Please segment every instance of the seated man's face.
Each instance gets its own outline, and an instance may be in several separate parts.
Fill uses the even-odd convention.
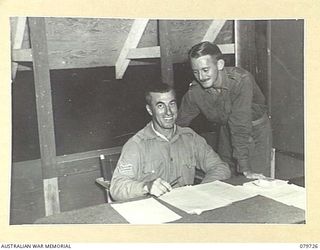
[[[177,106],[175,95],[173,91],[169,91],[171,92],[162,93],[158,93],[152,92],[150,94],[152,98],[151,99],[151,105],[147,105],[147,109],[149,113],[152,117],[155,128],[157,130],[160,132],[164,130],[171,129],[173,129],[177,116],[178,109]]]

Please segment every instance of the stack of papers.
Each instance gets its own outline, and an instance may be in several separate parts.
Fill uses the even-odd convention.
[[[220,181],[216,181],[209,183],[192,186],[187,186],[174,189],[160,197],[160,199],[190,214],[200,214],[205,211],[229,205],[234,202],[250,198],[259,195],[267,197],[288,205],[297,207],[305,210],[305,199],[306,197],[305,188],[300,187],[293,184],[289,184],[285,181],[274,179],[261,179],[246,183],[241,186],[234,186]]]
[[[158,198],[190,214],[200,214],[205,211],[229,205],[233,202],[249,198],[256,195],[249,193],[247,193],[241,190],[238,190],[232,185],[218,181],[192,186],[186,186],[179,188],[174,189],[171,191]]]
[[[270,198],[288,205],[294,206],[304,210],[306,210],[306,192],[305,188],[292,184],[288,184],[287,181],[279,180],[255,180],[255,181],[244,183],[243,186],[237,187],[246,193],[254,195],[261,195]]]
[[[209,183],[192,186],[186,186],[174,189],[158,198],[190,214],[200,214],[204,211],[210,210],[228,205],[234,202],[250,198],[257,195],[261,195],[270,198],[288,205],[294,206],[305,210],[306,198],[305,188],[300,187],[293,184],[288,184],[286,181],[270,179],[258,180],[245,183],[241,186],[234,186],[220,181],[216,181]],[[114,203],[110,205],[130,223],[135,224],[158,224],[175,221],[182,217],[152,198],[140,200],[122,203]]]
[[[131,224],[160,224],[177,220],[181,218],[180,216],[169,209],[154,199],[151,198],[135,201],[120,203],[114,203],[110,205]]]

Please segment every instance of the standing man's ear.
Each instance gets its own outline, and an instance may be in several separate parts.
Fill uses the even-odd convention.
[[[149,105],[147,103],[146,108],[147,112],[152,116],[152,111]]]
[[[219,59],[217,62],[217,66],[218,70],[222,70],[224,67],[225,63],[223,59]]]

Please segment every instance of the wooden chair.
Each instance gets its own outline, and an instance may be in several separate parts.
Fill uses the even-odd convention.
[[[113,201],[111,196],[110,193],[110,186],[112,177],[114,170],[115,169],[120,156],[120,153],[114,153],[116,154],[106,155],[100,155],[100,166],[102,177],[97,178],[96,181],[97,184],[104,189],[107,203],[111,203]]]

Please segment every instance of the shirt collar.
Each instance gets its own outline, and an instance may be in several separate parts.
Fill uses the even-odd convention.
[[[226,73],[224,68],[223,70],[219,71],[220,78],[221,84],[221,86],[217,87],[211,87],[207,89],[205,89],[206,92],[211,93],[216,92],[216,91],[220,93],[222,89],[223,90],[227,90],[229,89],[228,86],[229,85],[228,82],[228,78],[226,77]]]
[[[156,130],[153,125],[153,122],[151,122],[151,127],[155,134],[166,141],[170,142],[169,141],[169,139],[165,136]],[[176,130],[176,124],[174,124],[174,128],[173,135],[175,134]]]

